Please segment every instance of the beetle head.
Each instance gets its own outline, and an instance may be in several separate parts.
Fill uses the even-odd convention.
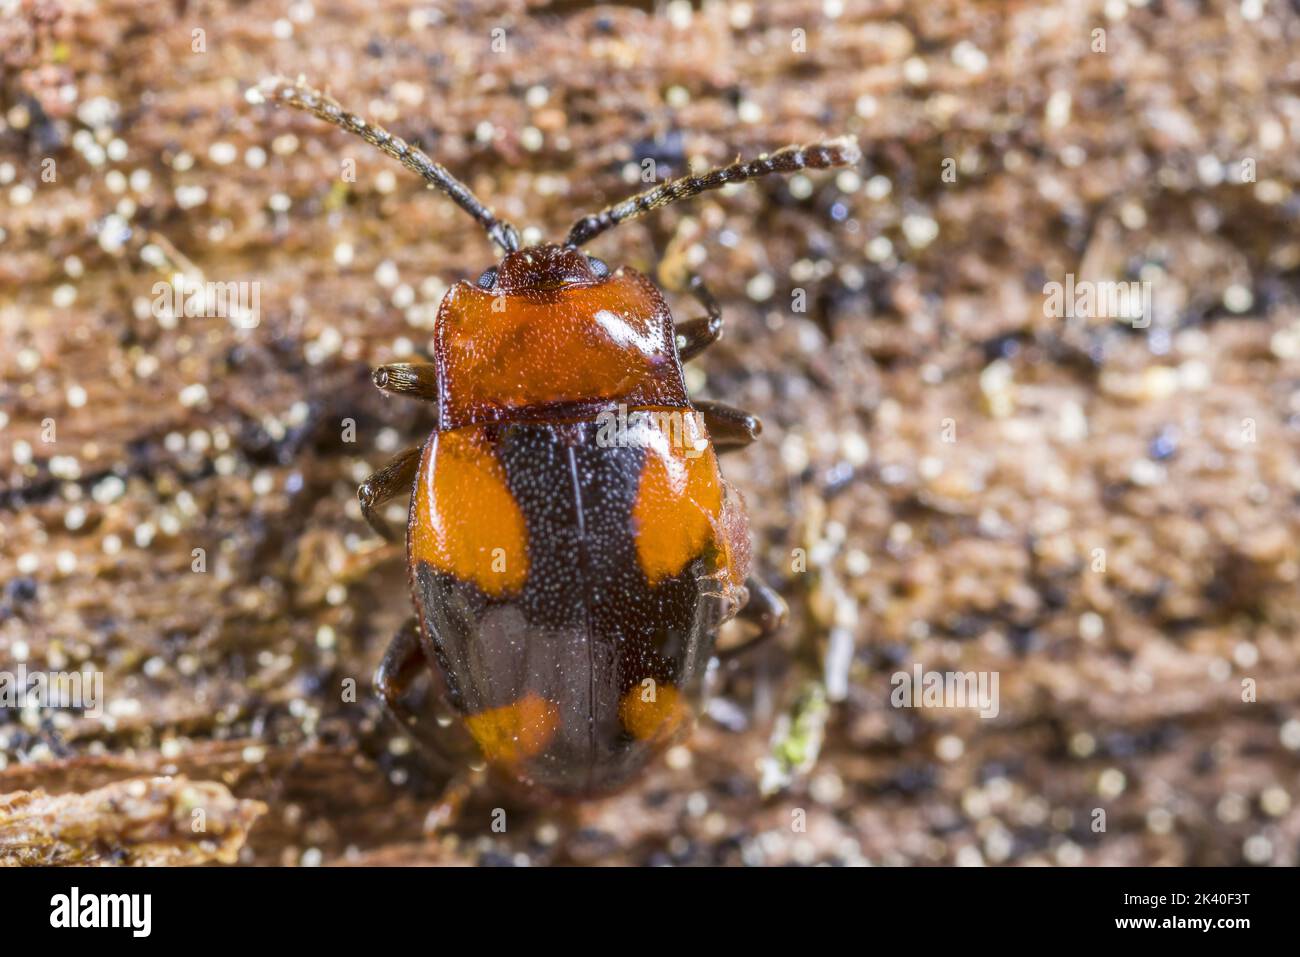
[[[571,246],[544,243],[506,254],[498,265],[486,270],[476,284],[484,290],[509,294],[554,289],[571,285],[597,283],[610,273],[605,263]]]

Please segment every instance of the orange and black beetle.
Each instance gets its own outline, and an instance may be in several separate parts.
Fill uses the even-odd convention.
[[[691,286],[709,315],[677,326],[653,282],[628,267],[612,270],[577,247],[614,225],[673,201],[757,176],[855,163],[860,155],[851,138],[798,147],[666,183],[577,221],[564,243],[521,248],[517,230],[494,217],[465,186],[420,151],[303,85],[269,86],[273,100],[302,109],[364,138],[442,190],[481,223],[506,255],[474,284],[459,282],[445,295],[436,318],[431,364],[382,366],[374,375],[380,389],[436,402],[437,426],[422,447],[409,450],[367,480],[359,490],[363,513],[382,535],[375,509],[402,493],[410,493],[406,550],[416,617],[395,638],[375,678],[382,699],[401,718],[404,691],[414,676],[432,670],[437,698],[460,721],[403,722],[436,752],[455,762],[477,754],[509,779],[548,794],[581,796],[610,790],[625,782],[688,728],[700,704],[718,628],[737,614],[758,624],[758,639],[772,633],[785,614],[781,599],[749,574],[749,541],[744,503],[719,473],[715,451],[749,443],[760,429],[755,417],[718,403],[690,401],[680,366],[718,338],[722,322],[714,300],[697,280]]]

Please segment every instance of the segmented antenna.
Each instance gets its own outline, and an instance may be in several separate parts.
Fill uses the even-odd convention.
[[[331,96],[309,86],[301,78],[293,84],[281,77],[272,77],[260,84],[260,93],[268,100],[305,111],[360,137],[422,177],[429,184],[441,190],[485,228],[490,239],[507,252],[515,252],[520,246],[519,232],[509,223],[497,219],[466,185],[453,176],[446,168],[430,159],[423,151],[360,117],[343,109]]]
[[[789,146],[756,159],[713,169],[699,176],[688,175],[638,194],[607,207],[598,213],[584,217],[573,225],[566,240],[567,245],[579,246],[613,227],[651,211],[709,190],[775,173],[789,174],[805,169],[822,169],[856,164],[862,156],[855,137],[843,136],[826,141],[799,146]]]

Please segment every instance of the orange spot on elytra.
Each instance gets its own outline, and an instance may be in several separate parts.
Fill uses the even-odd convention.
[[[435,434],[422,466],[416,489],[416,523],[411,533],[410,557],[478,586],[486,594],[497,596],[522,589],[528,573],[527,532],[521,509],[508,488],[504,470],[481,430],[470,428]]]
[[[650,685],[642,681],[629,690],[621,699],[619,710],[620,719],[627,730],[640,740],[665,740],[671,737],[681,726],[687,715],[687,710],[677,689],[671,685],[662,683]]]
[[[464,720],[469,732],[478,744],[486,760],[499,764],[511,764],[537,755],[549,744],[559,727],[559,709],[554,703],[530,691],[514,703],[467,716]]]
[[[674,441],[670,432],[657,428],[650,435],[632,515],[634,534],[640,566],[651,585],[680,573],[689,561],[702,554],[714,539],[722,504],[722,485],[711,443],[697,449],[696,442],[707,438],[702,425],[690,410],[682,410],[681,441]]]

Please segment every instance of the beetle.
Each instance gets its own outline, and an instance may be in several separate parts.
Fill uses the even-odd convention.
[[[376,690],[390,712],[435,754],[453,766],[481,761],[515,784],[541,796],[582,797],[616,790],[686,732],[701,707],[719,628],[736,615],[758,627],[742,648],[774,635],[786,615],[781,597],[749,572],[750,550],[745,503],[718,471],[717,453],[749,444],[762,428],[756,416],[717,402],[690,399],[681,366],[719,338],[723,324],[718,304],[697,277],[690,284],[707,315],[677,324],[652,280],[629,267],[611,268],[579,247],[622,222],[705,191],[767,175],[855,164],[861,155],[851,136],[800,146],[664,183],[576,221],[563,242],[522,247],[517,228],[495,217],[464,184],[414,146],[345,110],[331,97],[302,83],[275,80],[263,88],[272,101],[306,111],[363,138],[443,192],[480,223],[503,256],[473,283],[459,281],[445,294],[436,316],[429,364],[389,364],[374,370],[374,383],[385,392],[431,402],[437,422],[424,444],[403,452],[361,484],[358,492],[363,516],[380,535],[389,536],[377,509],[404,493],[410,497],[406,536],[408,575],[415,616],[397,633],[375,675]],[[431,675],[439,720],[419,719],[405,698],[420,674]]]

